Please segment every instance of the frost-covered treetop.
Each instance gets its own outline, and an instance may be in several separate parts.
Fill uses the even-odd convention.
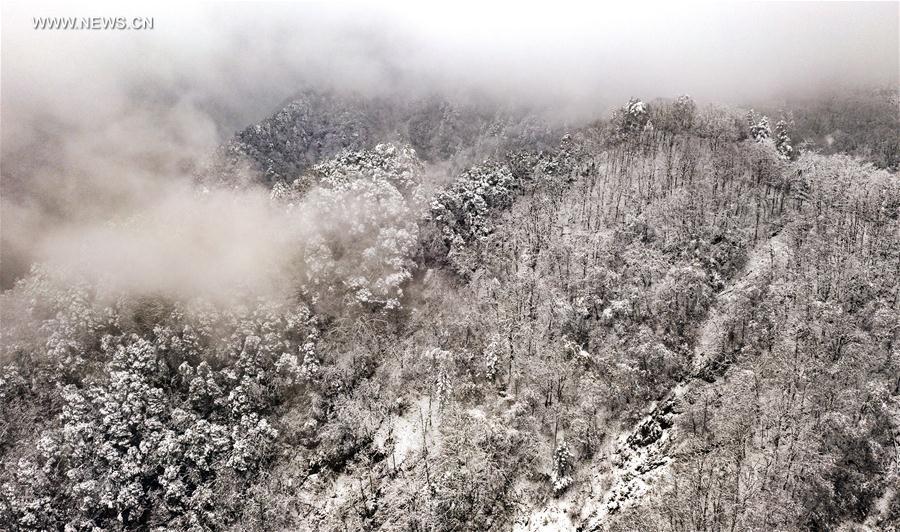
[[[315,229],[299,246],[304,265],[301,277],[301,292],[318,304],[333,305],[336,301],[370,309],[396,309],[400,307],[404,284],[411,278],[411,257],[418,238],[418,220],[424,205],[420,184],[424,166],[411,146],[385,143],[366,150],[344,150],[334,157],[318,164],[288,187],[278,184],[273,187],[272,198],[289,203],[292,210],[297,202],[302,202],[302,208],[295,209],[299,216],[306,216]]]
[[[424,166],[414,149],[409,145],[397,145],[389,143],[377,144],[373,149],[356,151],[344,150],[334,157],[320,163],[313,167],[311,171],[296,179],[288,186],[277,184],[273,187],[272,198],[294,201],[305,195],[311,189],[317,186],[329,189],[343,188],[356,181],[366,181],[389,184],[406,197],[411,196],[419,187]]]
[[[616,116],[614,120],[617,132],[621,135],[627,135],[631,133],[643,131],[650,118],[649,105],[637,98],[631,98],[627,104],[623,108],[616,112]]]
[[[758,142],[761,142],[771,138],[771,131],[768,117],[764,115],[762,116],[758,115],[755,111],[751,109],[748,114],[748,118],[747,118],[750,131],[750,137]]]
[[[632,99],[628,105],[628,113],[633,116],[641,116],[647,112],[647,108],[646,104],[642,101],[638,99]]]
[[[392,183],[402,192],[408,192],[418,184],[418,176],[424,167],[412,146],[382,143],[369,150],[356,151],[344,150],[335,157],[315,166],[312,173],[326,186],[333,186],[350,179],[364,177],[375,180],[382,179]]]

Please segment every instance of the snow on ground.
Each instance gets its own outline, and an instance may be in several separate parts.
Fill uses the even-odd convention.
[[[787,230],[783,230],[764,244],[756,248],[750,255],[744,267],[736,280],[719,294],[715,305],[710,309],[709,314],[702,327],[696,344],[693,365],[694,372],[700,371],[708,363],[710,359],[720,353],[724,336],[724,322],[732,312],[740,294],[753,287],[759,285],[759,279],[773,269],[776,265],[783,266],[788,256],[787,251],[788,247],[785,241]]]
[[[554,504],[533,512],[529,516],[525,522],[518,522],[514,524],[513,532],[575,532],[576,528],[568,514],[570,505],[560,500],[558,504]]]
[[[439,444],[437,427],[439,419],[437,405],[426,396],[413,400],[398,417],[394,412],[383,419],[373,437],[373,445],[387,455],[386,461],[377,468],[373,479],[376,484],[386,481],[391,470],[413,468],[421,457],[423,441],[427,442],[430,451]],[[297,491],[307,509],[305,516],[309,530],[341,529],[341,515],[371,496],[372,488],[369,484],[370,480],[361,475],[359,470],[351,465],[335,476],[326,472],[310,475],[303,483],[303,489]]]
[[[429,449],[433,449],[438,444],[437,431],[439,420],[437,404],[427,396],[422,396],[411,403],[400,416],[392,415],[389,421],[383,424],[375,434],[374,443],[388,455],[389,464],[393,467],[396,462],[396,468],[401,468],[408,459],[417,457],[422,450],[423,442],[427,442]]]
[[[675,423],[679,413],[676,407],[689,389],[704,381],[695,377],[721,352],[725,331],[724,322],[732,312],[739,295],[758,286],[765,275],[778,265],[783,265],[787,259],[787,231],[783,231],[753,251],[738,277],[717,296],[717,300],[701,328],[695,350],[692,376],[675,386],[665,399],[653,405],[649,413],[637,423],[634,429],[619,436],[612,454],[612,471],[593,475],[589,482],[601,486],[604,480],[612,483],[602,496],[587,500],[580,512],[580,521],[588,524],[582,529],[597,530],[607,515],[636,502],[649,490],[652,483],[667,472],[670,461],[670,451],[675,438]]]

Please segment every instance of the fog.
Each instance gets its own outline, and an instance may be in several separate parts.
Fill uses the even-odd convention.
[[[284,237],[284,213],[268,208],[263,191],[199,193],[191,182],[192,172],[234,132],[265,117],[305,86],[376,95],[394,94],[464,96],[534,106],[553,119],[578,122],[598,117],[632,95],[650,99],[688,93],[700,100],[736,104],[828,92],[839,86],[898,86],[898,3],[755,3],[625,4],[589,7],[563,3],[488,5],[456,2],[429,8],[410,2],[378,8],[354,4],[205,4],[181,7],[131,4],[5,4],[2,8],[2,151],[0,278],[6,288],[35,261],[50,261],[120,285],[123,290],[213,293],[237,283],[253,285],[263,263],[278,269],[290,258],[290,240],[315,228],[292,226],[294,232]],[[154,17],[153,31],[41,31],[33,29],[32,16],[97,16]]]

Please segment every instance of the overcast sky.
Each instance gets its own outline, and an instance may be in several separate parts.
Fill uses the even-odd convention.
[[[447,2],[427,7],[425,2],[400,2],[378,7],[349,3],[266,4],[262,3],[169,5],[3,3],[2,32],[3,113],[14,128],[20,120],[39,111],[77,122],[86,117],[114,116],[143,97],[200,105],[225,132],[261,118],[302,84],[331,85],[365,91],[474,88],[489,94],[547,104],[599,110],[633,94],[648,98],[689,93],[700,99],[741,103],[747,100],[825,89],[835,84],[898,84],[898,2],[868,3],[731,3],[552,2]],[[153,31],[34,31],[33,16],[97,16],[154,17]]]

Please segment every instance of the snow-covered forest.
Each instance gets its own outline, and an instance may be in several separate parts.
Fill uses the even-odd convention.
[[[469,91],[371,91],[300,83],[261,119],[237,128],[196,160],[186,154],[198,135],[194,118],[172,130],[170,119],[198,112],[160,96],[151,109],[86,141],[61,121],[43,120],[27,141],[4,137],[4,280],[0,313],[0,530],[469,531],[859,531],[900,529],[900,98],[895,71],[890,83],[776,97],[701,99],[677,90],[624,98],[600,111],[561,118],[543,103]],[[164,143],[142,129],[145,122],[176,136]],[[108,145],[122,165],[83,163],[102,159]],[[106,185],[106,170],[123,179]]]

